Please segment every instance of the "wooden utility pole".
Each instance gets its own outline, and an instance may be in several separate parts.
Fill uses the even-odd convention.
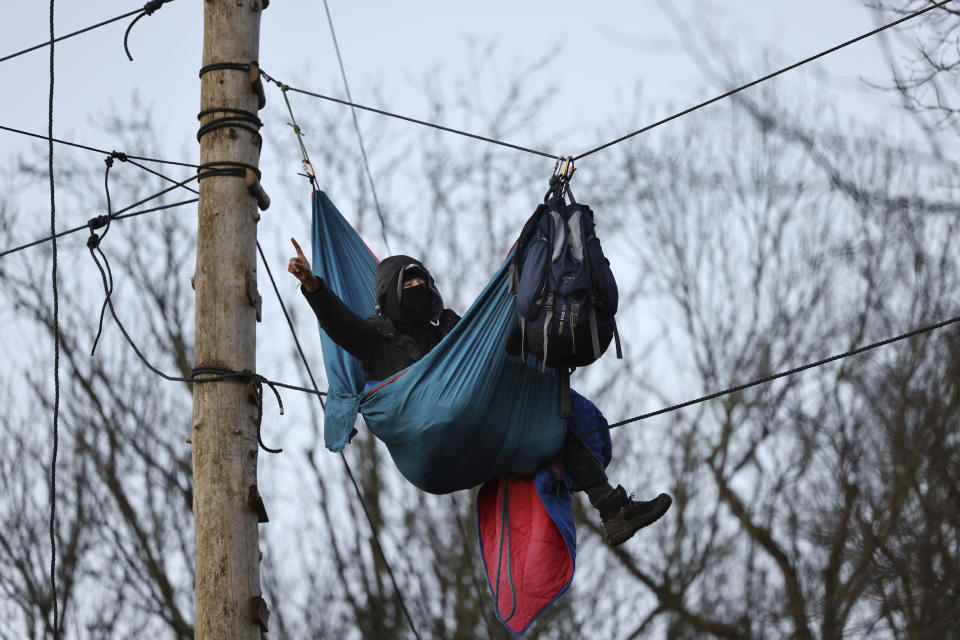
[[[197,367],[216,367],[237,371],[256,371],[256,225],[259,218],[256,201],[248,192],[241,167],[230,163],[258,164],[260,139],[255,126],[240,114],[234,127],[222,118],[238,115],[237,109],[256,114],[259,105],[248,72],[238,66],[258,60],[261,11],[269,0],[204,0],[203,66],[235,63],[201,73],[201,125],[221,121],[200,137],[201,163],[221,163],[200,180],[196,273],[193,279],[196,297],[194,362]],[[196,610],[195,637],[199,640],[256,640],[265,629],[267,614],[260,590],[258,532],[258,512],[251,504],[256,493],[258,449],[254,406],[248,399],[248,384],[235,379],[194,385],[193,425],[192,432],[194,485]]]

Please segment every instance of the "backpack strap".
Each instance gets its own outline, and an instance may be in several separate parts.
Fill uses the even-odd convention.
[[[573,302],[571,306],[571,311],[569,323],[571,338],[571,350],[573,355],[576,355],[576,329],[579,325],[581,306],[580,302]]]
[[[595,359],[599,358],[601,354],[599,338],[597,326],[597,320],[595,306],[596,305],[590,304],[589,318],[591,333],[593,352]]]
[[[545,370],[548,354],[548,346],[549,328],[553,313],[554,294],[552,292],[548,294],[545,303],[545,315],[543,335],[543,351],[541,372],[542,374]]]
[[[515,251],[510,268],[512,276],[511,280],[514,281],[519,278],[520,267],[524,254],[527,245],[537,230],[543,215],[548,209],[547,204],[540,204],[525,224],[517,241]],[[511,281],[511,286],[515,283]]]

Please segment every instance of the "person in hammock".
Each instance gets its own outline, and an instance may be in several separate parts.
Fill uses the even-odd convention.
[[[368,380],[381,381],[410,366],[428,353],[461,319],[457,313],[444,307],[442,298],[430,273],[420,261],[405,255],[391,256],[380,262],[374,275],[377,300],[376,315],[365,319],[356,314],[315,274],[297,241],[291,237],[297,255],[289,260],[288,271],[301,282],[301,292],[317,317],[320,325],[330,338],[359,361]],[[657,521],[671,507],[672,499],[663,492],[650,501],[637,501],[629,497],[622,486],[612,487],[600,462],[576,434],[568,430],[562,453],[563,467],[573,481],[572,490],[584,491],[599,514],[608,543],[614,546],[624,543],[640,529]]]

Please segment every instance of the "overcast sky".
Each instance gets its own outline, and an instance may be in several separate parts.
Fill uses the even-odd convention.
[[[411,87],[432,70],[463,70],[469,62],[469,41],[498,44],[489,65],[504,75],[561,47],[543,72],[560,86],[557,99],[547,106],[542,128],[564,153],[573,153],[601,142],[584,138],[584,122],[616,122],[619,99],[642,83],[644,97],[659,116],[680,109],[718,91],[702,77],[685,52],[680,37],[655,2],[451,2],[375,3],[330,1],[355,100],[414,116],[428,116],[421,92]],[[170,152],[179,154],[194,137],[199,99],[198,71],[202,49],[202,7],[200,2],[177,0],[136,24],[129,39],[134,62],[127,61],[121,43],[128,19],[57,45],[55,133],[109,149],[112,141],[83,131],[90,118],[126,104],[134,91],[152,106],[171,145]],[[733,54],[742,62],[755,58],[754,69],[761,70],[801,58],[875,27],[875,17],[856,0],[818,0],[804,3],[764,0],[719,3],[705,15],[721,41],[739,43]],[[276,1],[263,13],[260,62],[272,75],[322,93],[343,96],[321,0]],[[3,64],[5,98],[0,109],[0,123],[39,132],[46,132],[48,53],[44,48]],[[816,63],[840,79],[830,83],[865,120],[885,117],[881,108],[893,100],[874,96],[866,103],[855,89],[857,77],[882,77],[884,72],[876,42],[866,41]],[[0,27],[0,56],[43,41],[49,32],[47,3],[18,3],[8,8]],[[133,9],[136,3],[108,0],[94,2],[57,2],[56,33],[65,33]],[[810,79],[811,70],[776,79],[787,90]],[[5,157],[25,143],[3,132],[1,148]],[[692,3],[674,2],[679,13],[691,16]],[[478,87],[477,100],[484,100],[483,87]],[[300,98],[299,110],[312,107]],[[193,158],[200,153],[194,142]]]

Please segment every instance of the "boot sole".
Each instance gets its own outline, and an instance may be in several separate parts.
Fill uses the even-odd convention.
[[[672,498],[668,495],[664,494],[665,498],[659,506],[642,519],[635,520],[631,523],[620,521],[613,523],[613,526],[608,527],[604,524],[607,542],[611,546],[618,546],[628,540],[638,531],[658,521],[669,509],[672,505]]]

